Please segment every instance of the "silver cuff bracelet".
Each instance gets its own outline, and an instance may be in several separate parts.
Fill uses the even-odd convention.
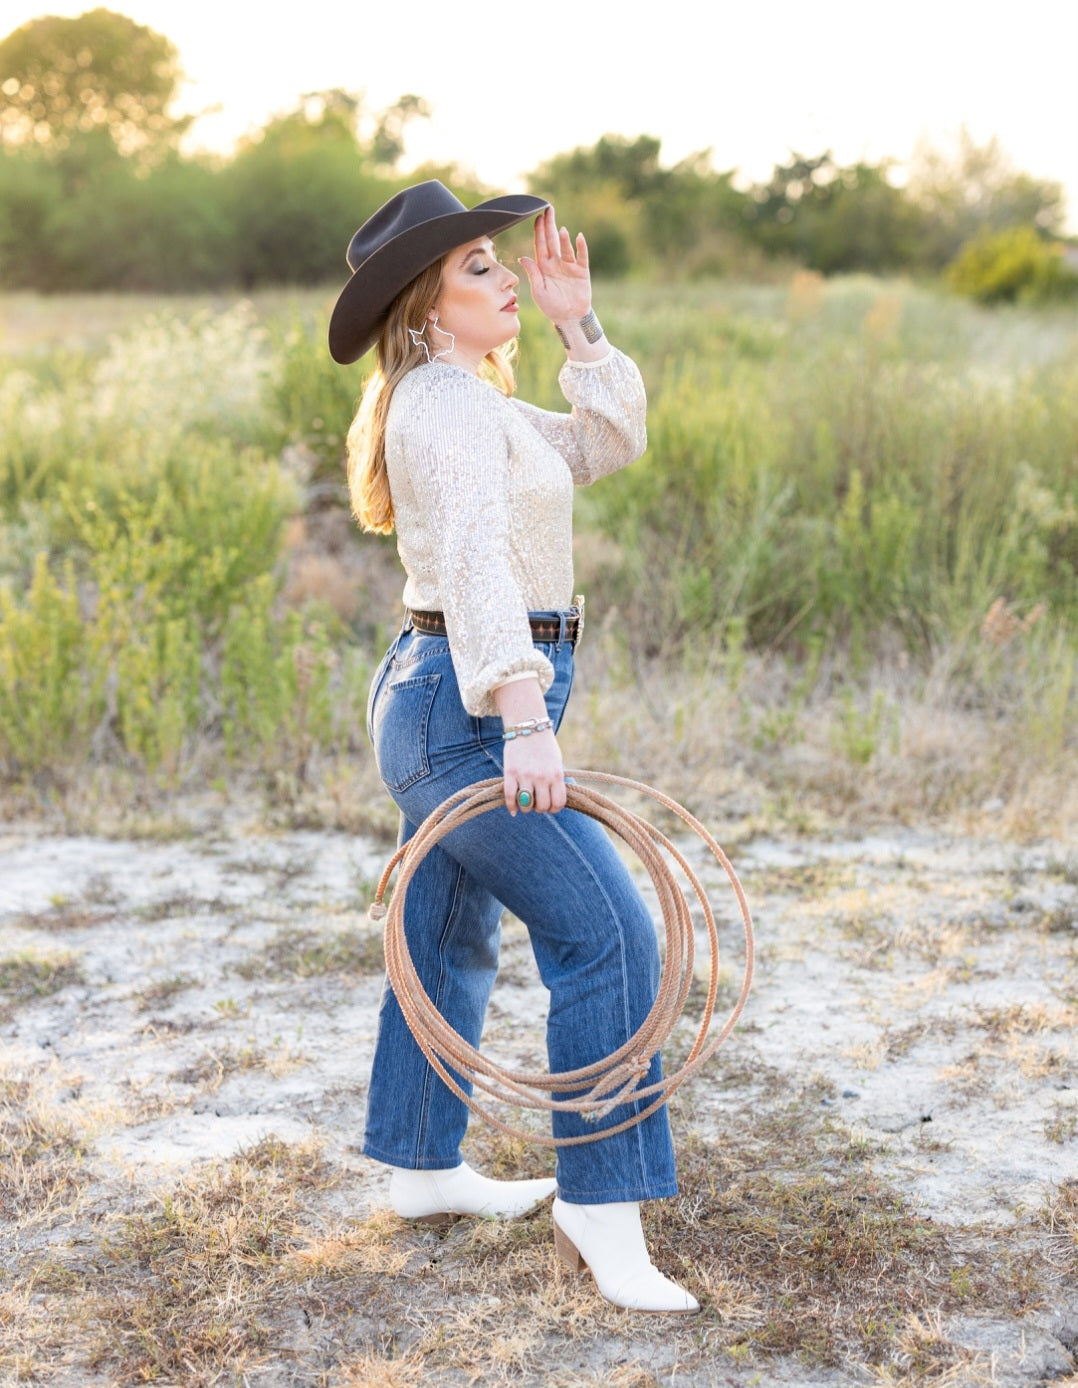
[[[585,339],[589,344],[595,344],[603,335],[603,329],[593,309],[591,309],[586,316],[578,321],[578,325],[582,331]],[[561,327],[555,323],[555,329],[565,348],[569,350],[571,345]]]

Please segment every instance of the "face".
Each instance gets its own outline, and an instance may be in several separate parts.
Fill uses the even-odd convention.
[[[437,327],[428,328],[427,335],[433,350],[441,350],[450,343],[442,332],[451,332],[455,339],[449,361],[476,369],[486,355],[518,334],[520,327],[515,291],[520,278],[498,261],[492,240],[484,237],[465,244],[450,252],[443,267],[441,283],[433,314],[437,312]]]

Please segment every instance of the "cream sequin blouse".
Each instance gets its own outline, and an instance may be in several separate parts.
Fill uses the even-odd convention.
[[[386,455],[400,556],[407,574],[403,603],[412,610],[443,610],[462,699],[470,714],[490,717],[498,712],[490,692],[511,676],[534,670],[546,691],[554,675],[549,661],[533,644],[526,613],[569,607],[572,601],[572,488],[610,473],[639,457],[646,447],[644,386],[634,362],[613,348],[600,362],[565,362],[558,380],[572,413],[549,412],[508,396],[467,370],[441,361],[415,367],[396,385],[387,420]]]

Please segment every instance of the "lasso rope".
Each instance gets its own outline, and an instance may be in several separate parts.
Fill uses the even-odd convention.
[[[385,950],[388,977],[407,1024],[426,1059],[450,1090],[490,1125],[511,1137],[546,1146],[568,1146],[597,1140],[628,1129],[657,1110],[712,1057],[734,1027],[749,995],[754,961],[754,934],[750,911],[741,884],[724,851],[702,824],[670,797],[646,785],[610,774],[590,771],[566,771],[567,807],[589,815],[623,840],[644,865],[656,889],[665,929],[666,952],[656,1001],[641,1027],[622,1047],[604,1059],[580,1069],[555,1074],[513,1071],[497,1064],[464,1041],[438,1012],[424,989],[408,951],[404,925],[404,905],[407,888],[424,854],[460,825],[505,803],[502,778],[481,781],[455,794],[434,810],[383,870],[369,914],[374,921],[386,915]],[[746,951],[743,980],[737,1000],[718,1032],[710,1035],[719,984],[719,945],[715,918],[703,886],[681,852],[665,835],[634,812],[624,809],[599,792],[579,785],[582,780],[620,786],[651,798],[679,817],[701,838],[725,872],[737,898],[743,923]],[[689,903],[666,858],[672,858],[685,877],[702,909],[710,946],[710,976],[706,1001],[694,1042],[682,1067],[654,1084],[642,1086],[653,1057],[665,1046],[684,1008],[694,976],[695,938]],[[596,1123],[621,1104],[651,1099],[646,1107],[616,1125],[575,1137],[558,1138],[525,1132],[502,1121],[464,1090],[450,1069],[499,1102],[524,1108],[579,1113]],[[387,911],[383,901],[392,873],[399,868],[399,877]],[[573,1098],[550,1097],[575,1091]]]

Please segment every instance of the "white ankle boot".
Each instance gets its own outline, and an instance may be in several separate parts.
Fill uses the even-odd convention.
[[[691,1294],[661,1274],[650,1261],[641,1226],[638,1204],[627,1202],[596,1205],[570,1204],[556,1198],[553,1204],[555,1246],[558,1255],[572,1271],[590,1270],[600,1294],[616,1306],[643,1311],[688,1314],[699,1311],[699,1304]]]
[[[389,1192],[391,1206],[400,1217],[432,1224],[446,1223],[461,1215],[476,1215],[499,1219],[513,1218],[524,1214],[555,1191],[557,1182],[553,1179],[498,1181],[481,1175],[465,1164],[446,1170],[422,1171],[393,1168]]]

